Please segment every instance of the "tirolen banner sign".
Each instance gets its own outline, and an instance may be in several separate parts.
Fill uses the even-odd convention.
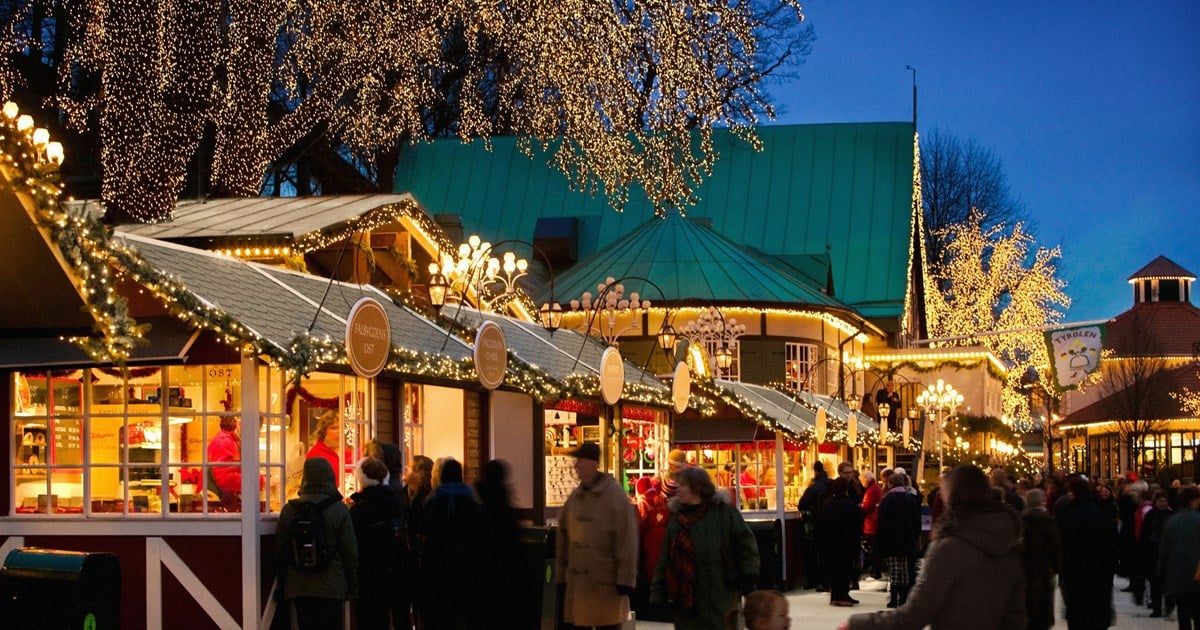
[[[1061,328],[1044,332],[1050,360],[1054,385],[1061,392],[1075,387],[1089,375],[1099,368],[1106,332],[1106,325],[1102,323]]]

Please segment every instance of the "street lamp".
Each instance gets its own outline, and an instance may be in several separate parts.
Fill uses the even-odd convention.
[[[932,384],[918,396],[916,401],[925,411],[927,415],[933,414],[935,418],[935,433],[938,444],[939,466],[939,477],[944,471],[943,438],[942,434],[943,426],[942,414],[943,410],[947,411],[947,418],[953,415],[956,409],[964,400],[963,395],[957,392],[953,386],[945,383],[943,379],[938,379],[936,384]]]
[[[717,307],[711,307],[695,320],[689,321],[679,333],[685,337],[692,343],[705,348],[716,346],[712,353],[712,359],[716,367],[723,374],[732,367],[735,357],[733,351],[736,347],[737,339],[746,332],[746,324],[738,324],[735,318],[731,318],[727,321],[723,313]]]

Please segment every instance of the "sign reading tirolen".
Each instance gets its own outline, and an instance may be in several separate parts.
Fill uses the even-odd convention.
[[[608,347],[603,353],[600,365],[600,386],[602,397],[606,404],[614,405],[620,400],[624,385],[624,362],[618,350],[613,347]]]
[[[1093,324],[1046,331],[1045,337],[1050,358],[1054,385],[1060,392],[1075,387],[1089,375],[1099,368],[1106,332],[1106,324]]]
[[[478,379],[481,384],[489,390],[495,389],[503,383],[507,370],[507,347],[506,340],[503,330],[495,322],[485,321],[479,328],[477,332],[474,346],[474,361]]]
[[[690,371],[686,363],[681,361],[677,363],[674,373],[672,384],[672,400],[674,410],[678,413],[682,413],[687,409],[690,395],[691,382]]]
[[[355,374],[364,378],[372,378],[381,372],[387,363],[391,351],[390,332],[390,324],[385,310],[377,300],[369,297],[363,297],[354,304],[347,321],[345,340],[345,345],[348,361]]]

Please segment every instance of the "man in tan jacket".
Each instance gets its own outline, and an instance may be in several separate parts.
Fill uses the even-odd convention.
[[[556,540],[556,582],[564,587],[563,620],[576,628],[616,629],[629,618],[630,599],[636,583],[638,535],[635,509],[620,484],[610,475],[599,471],[600,449],[596,444],[588,442],[580,445],[572,454],[576,459],[575,468],[581,482],[566,501],[561,514]]]

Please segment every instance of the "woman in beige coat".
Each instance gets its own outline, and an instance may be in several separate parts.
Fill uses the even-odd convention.
[[[563,617],[565,622],[579,628],[597,628],[617,627],[628,619],[632,594],[636,583],[638,552],[638,535],[635,509],[621,485],[610,475],[598,471],[600,453],[597,444],[585,443],[572,453],[576,458],[575,469],[582,481],[566,501],[561,514],[556,540],[556,582],[564,586]]]

